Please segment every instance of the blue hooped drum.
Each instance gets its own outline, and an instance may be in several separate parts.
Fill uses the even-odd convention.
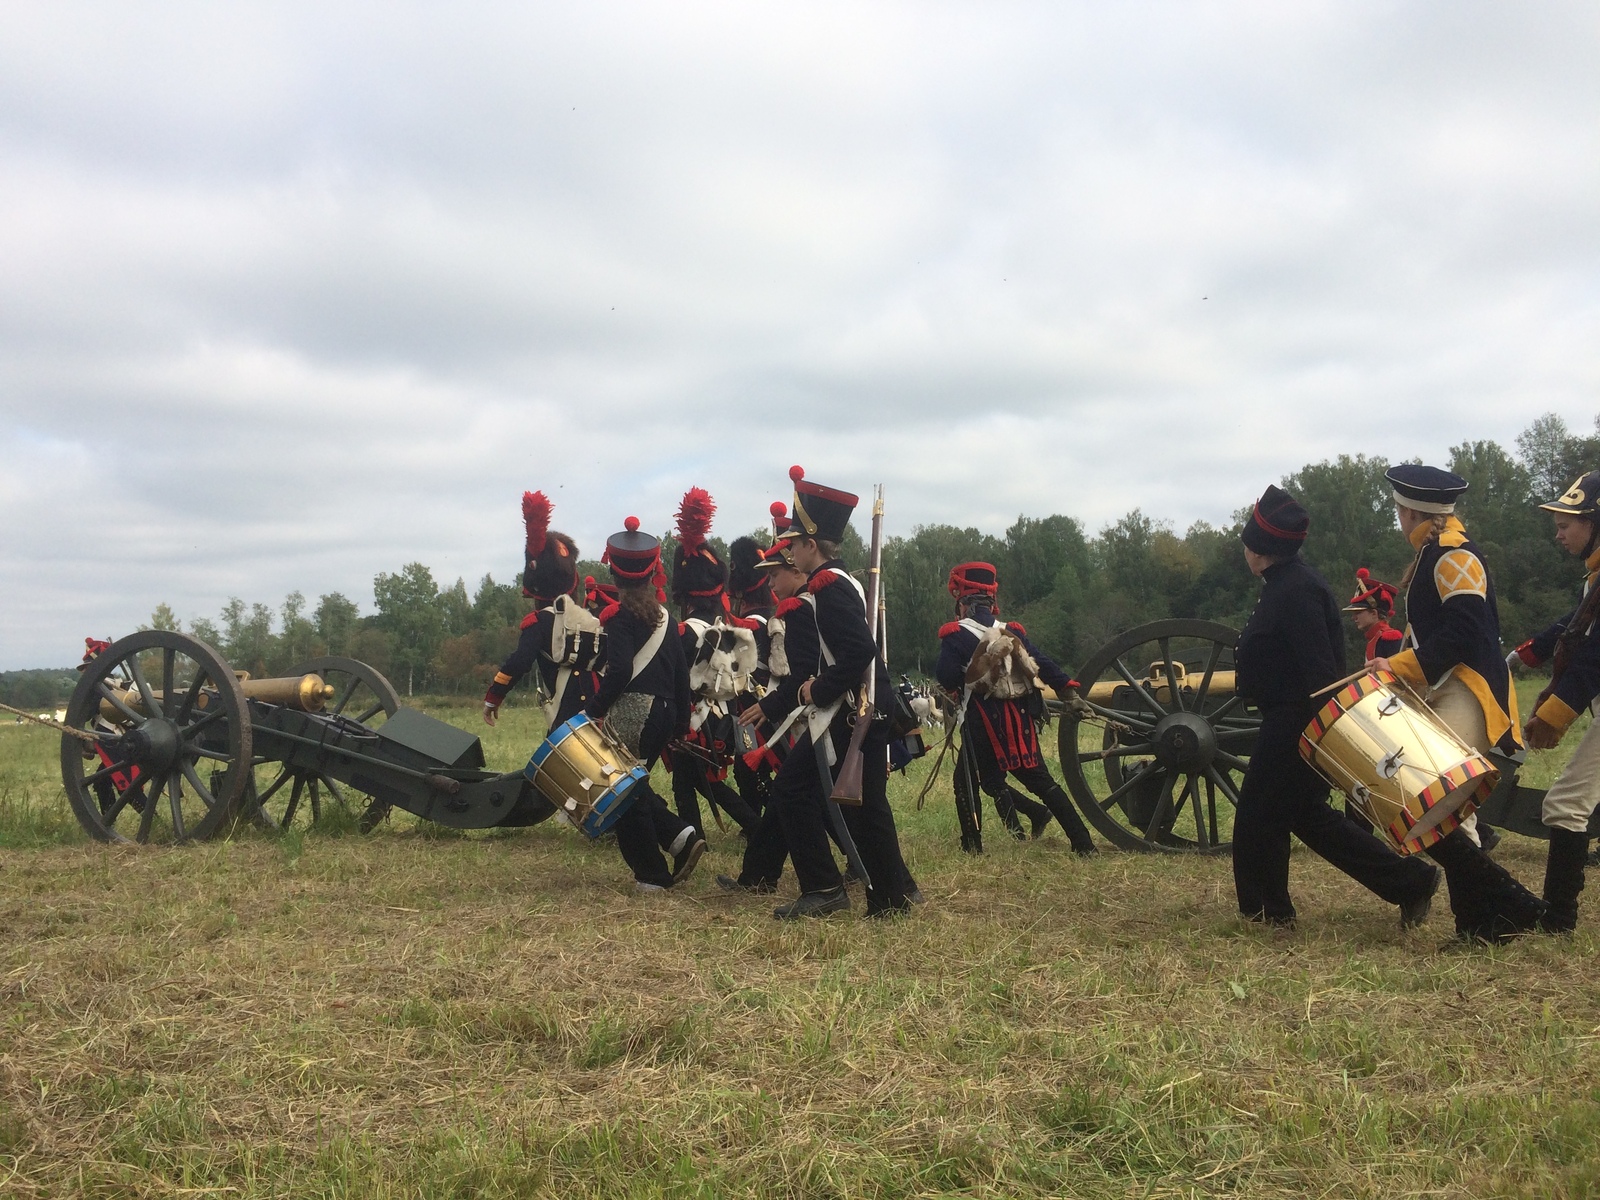
[[[603,724],[580,713],[552,731],[547,739],[535,750],[524,772],[539,793],[573,824],[593,839],[605,834],[620,819],[632,802],[634,786],[647,778],[647,772],[625,745]]]

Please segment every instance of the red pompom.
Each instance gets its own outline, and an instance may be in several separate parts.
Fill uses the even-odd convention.
[[[783,517],[787,516],[787,505],[782,501],[774,501],[769,508],[770,515],[775,518]]]
[[[594,576],[590,575],[585,575],[584,585],[586,590],[593,590],[597,582]]]
[[[624,526],[626,531],[631,532],[636,532],[640,526],[640,520],[635,516],[630,516],[625,519]]]
[[[542,553],[546,545],[546,536],[551,518],[552,502],[542,491],[524,492],[522,500],[522,509],[526,532],[526,555],[530,560]]]
[[[692,554],[705,544],[716,509],[715,502],[704,488],[693,487],[686,492],[676,515],[678,537],[681,554]]]
[[[1358,579],[1364,582],[1370,578],[1370,574],[1367,568],[1361,566],[1356,572]]]
[[[797,482],[801,481],[804,477],[805,473],[803,467],[795,465],[790,468],[789,475],[792,481]]]

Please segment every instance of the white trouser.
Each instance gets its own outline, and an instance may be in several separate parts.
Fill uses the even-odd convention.
[[[1541,819],[1547,827],[1586,833],[1592,813],[1600,801],[1600,719],[1592,723],[1579,742],[1574,754],[1548,792],[1544,800]]]
[[[1488,736],[1486,719],[1481,706],[1470,688],[1451,674],[1426,694],[1425,700],[1439,718],[1469,746],[1486,755],[1493,745]],[[1477,820],[1475,813],[1463,819],[1459,826],[1475,844],[1481,844],[1477,830]]]

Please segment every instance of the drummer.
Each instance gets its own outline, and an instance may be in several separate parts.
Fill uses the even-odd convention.
[[[1343,632],[1337,602],[1324,578],[1299,556],[1309,528],[1309,515],[1289,493],[1269,486],[1241,531],[1247,565],[1263,582],[1262,592],[1235,648],[1237,689],[1262,710],[1262,727],[1244,779],[1234,826],[1233,867],[1240,914],[1250,920],[1292,928],[1297,916],[1288,889],[1291,832],[1321,857],[1399,909],[1402,927],[1413,927],[1425,919],[1438,881],[1438,870],[1417,858],[1402,857],[1370,832],[1336,813],[1329,805],[1329,785],[1304,762],[1297,748],[1302,731],[1317,711],[1312,694],[1345,676]]]
[[[1595,633],[1600,606],[1600,472],[1589,472],[1577,480],[1558,500],[1539,506],[1553,515],[1556,540],[1569,554],[1584,558],[1587,574],[1577,608],[1517,648],[1507,659],[1508,666],[1552,664],[1552,676],[1524,730],[1528,744],[1535,749],[1554,749],[1583,710],[1592,710],[1600,693],[1600,639]],[[1598,720],[1589,728],[1543,802],[1542,819],[1550,834],[1543,899],[1550,906],[1542,925],[1547,932],[1569,933],[1576,927],[1589,843],[1589,823],[1600,797],[1600,724]]]
[[[1372,660],[1374,669],[1391,671],[1422,695],[1437,716],[1470,746],[1484,754],[1496,749],[1509,756],[1521,747],[1514,688],[1502,654],[1494,585],[1483,559],[1454,511],[1457,501],[1468,488],[1467,481],[1449,471],[1419,464],[1400,464],[1385,474],[1393,489],[1399,526],[1418,553],[1399,584],[1406,592],[1408,623],[1405,650]],[[1494,942],[1537,927],[1546,906],[1481,849],[1473,816],[1426,852],[1444,867],[1459,937]]]
[[[690,709],[688,670],[676,629],[663,606],[665,578],[660,555],[661,539],[639,531],[639,519],[629,516],[622,531],[609,538],[604,558],[619,588],[619,600],[604,610],[599,618],[606,630],[606,669],[597,692],[585,710],[591,719],[606,719],[649,771],[671,737],[687,731]],[[633,789],[634,800],[614,827],[620,852],[634,872],[637,892],[659,892],[685,881],[707,848],[691,824],[672,813],[645,777]],[[661,847],[674,857],[670,871],[661,854]]]
[[[1369,662],[1378,657],[1385,657],[1399,652],[1403,645],[1403,633],[1392,628],[1389,622],[1393,616],[1395,598],[1398,590],[1395,586],[1372,578],[1367,568],[1362,567],[1357,570],[1357,591],[1342,611],[1353,614],[1353,623],[1366,639],[1365,660]]]

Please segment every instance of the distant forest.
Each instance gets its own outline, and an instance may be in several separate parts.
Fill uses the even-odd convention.
[[[1240,509],[1226,527],[1197,522],[1182,532],[1137,508],[1091,537],[1072,516],[1020,517],[1001,537],[948,525],[917,526],[910,536],[885,539],[883,577],[888,606],[891,669],[896,673],[930,673],[938,653],[937,629],[953,615],[945,580],[952,564],[975,559],[993,562],[1000,570],[1002,612],[1026,625],[1036,643],[1070,670],[1117,633],[1143,622],[1168,617],[1202,617],[1239,627],[1252,607],[1258,586],[1243,562],[1237,534],[1259,487],[1243,483]],[[146,627],[184,630],[217,647],[232,665],[263,677],[320,654],[348,654],[385,672],[402,692],[470,694],[481,691],[517,638],[521,618],[529,610],[514,573],[506,584],[486,574],[470,594],[463,579],[441,588],[427,565],[413,563],[375,577],[373,611],[364,615],[356,603],[338,592],[321,595],[313,606],[297,591],[277,608],[233,598],[216,618],[182,619],[163,603]],[[1514,645],[1572,607],[1583,571],[1553,543],[1550,519],[1536,505],[1561,494],[1580,473],[1600,465],[1600,417],[1594,435],[1575,434],[1558,416],[1546,414],[1518,435],[1514,452],[1488,440],[1454,446],[1445,465],[1471,482],[1459,513],[1491,566],[1506,645]],[[1344,456],[1306,466],[1280,481],[1312,515],[1305,557],[1324,573],[1341,599],[1353,592],[1358,565],[1397,583],[1412,554],[1396,526],[1384,457]],[[66,697],[74,677],[68,670],[0,674],[0,700],[38,707]],[[860,524],[846,541],[845,558],[853,568],[866,564]],[[598,562],[586,561],[579,572],[607,578]],[[1352,661],[1361,642],[1351,629]]]

